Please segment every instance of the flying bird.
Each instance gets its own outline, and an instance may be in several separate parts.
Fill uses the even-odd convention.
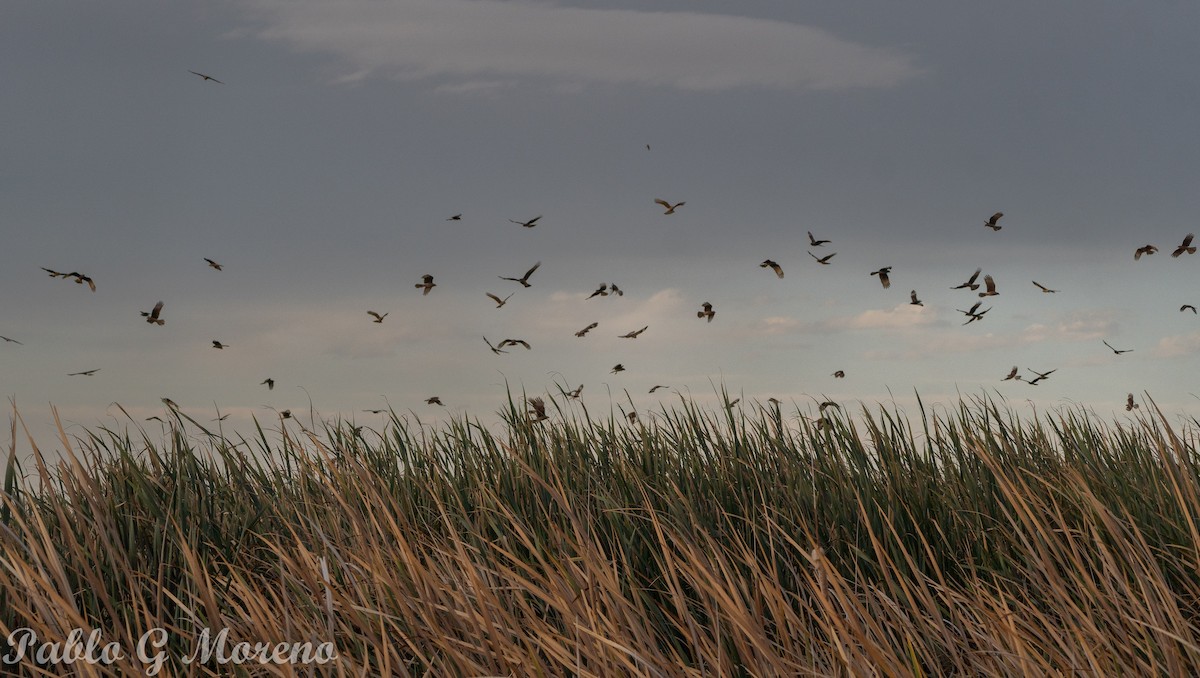
[[[978,268],[967,281],[955,287],[949,289],[960,289],[967,288],[973,291],[978,289],[979,285],[975,282],[981,272],[981,268]]]
[[[70,278],[74,278],[77,284],[83,284],[86,282],[91,291],[95,292],[96,288],[94,281],[90,277],[77,272],[64,273],[55,271],[44,267],[41,268],[45,271],[53,278],[60,277],[65,279]]]
[[[1158,247],[1148,244],[1139,248],[1135,252],[1135,260],[1139,260],[1143,254],[1148,255],[1152,255],[1158,251]]]
[[[985,281],[986,291],[978,293],[979,298],[998,295],[993,277],[990,275],[986,275],[984,279]]]
[[[23,343],[17,340],[9,338],[5,336],[0,336],[0,340],[2,340],[8,343],[14,343],[19,345],[23,345]]]
[[[213,348],[218,349],[224,349],[230,345],[224,344],[217,340],[213,340],[212,343]]]
[[[1044,373],[1041,373],[1031,369],[1025,368],[1029,371],[1038,376],[1033,379],[1025,382],[1031,385],[1037,385],[1037,382],[1048,379],[1049,375],[1057,371],[1057,368],[1048,371]]]
[[[366,409],[362,411],[364,412],[374,414],[381,414],[387,410],[381,409]]]
[[[527,412],[527,415],[534,415],[533,421],[541,421],[545,420],[549,417],[546,413],[544,400],[540,397],[529,398],[527,402],[533,411]]]
[[[529,220],[524,222],[509,219],[510,223],[511,222],[527,228],[531,228],[535,227],[537,222],[542,218],[542,215],[539,215]]]
[[[654,385],[648,392],[648,393],[652,394],[656,392],[657,390],[669,387],[666,385]]]
[[[878,275],[882,285],[885,289],[890,287],[890,280],[888,275],[892,267],[888,265],[887,267],[883,267],[876,271],[870,273],[870,275]]]
[[[836,255],[836,253],[832,253],[823,257],[818,257],[812,253],[808,252],[817,262],[823,265],[830,265],[828,261]]]
[[[621,372],[625,371],[626,368],[621,364],[617,364],[612,368],[611,373],[615,374]]]
[[[532,347],[530,345],[527,341],[520,339],[505,339],[498,344],[498,347],[502,348],[506,346],[515,346],[519,345],[522,346],[528,350]]]
[[[426,274],[422,276],[423,282],[419,284],[415,284],[414,287],[419,289],[423,288],[423,296],[428,294],[432,288],[437,284],[433,282],[434,276]]]
[[[1188,254],[1195,254],[1197,248],[1190,245],[1195,235],[1189,233],[1183,240],[1181,245],[1180,245],[1173,251],[1171,257],[1176,258],[1185,252]]]
[[[577,332],[575,334],[576,337],[582,337],[586,335],[589,331],[598,327],[598,322],[594,322]]]
[[[66,376],[91,376],[98,372],[100,368],[88,370],[74,373],[70,373]]]
[[[819,410],[822,414],[827,408],[832,407],[836,409],[841,409],[839,405],[832,401],[826,401],[819,404]]]
[[[910,305],[923,306],[923,302],[919,299],[915,290],[910,291],[910,298],[911,300]]]
[[[564,393],[568,398],[579,399],[581,395],[584,386],[582,383],[579,387],[572,391]]]
[[[1115,353],[1114,354],[1118,355],[1129,352],[1133,351],[1135,349],[1117,349],[1113,347],[1105,340],[1102,342]]]
[[[1041,289],[1043,293],[1055,293],[1059,290],[1050,289],[1046,287],[1035,281],[1032,281],[1033,285]]]
[[[497,308],[503,307],[507,302],[510,297],[511,299],[512,293],[503,299],[499,298],[497,295],[490,293],[486,293],[486,296],[494,300],[497,305]]]
[[[368,311],[367,314],[375,318],[373,322],[378,324],[383,322],[383,319],[390,313],[384,313],[381,315],[374,311]]]
[[[984,223],[985,227],[989,227],[995,231],[1001,230],[1002,227],[998,224],[999,219],[1004,216],[1002,212],[997,212],[989,218],[990,219]]]
[[[703,318],[707,318],[707,322],[711,322],[715,314],[712,304],[708,302],[704,302],[702,305],[703,310],[697,312],[697,317]]]
[[[807,232],[810,242],[810,246],[815,247],[822,246],[831,242],[831,241],[827,239],[823,239],[819,240],[814,237],[811,231]]]
[[[209,267],[219,271],[223,270],[223,266],[213,260],[208,258],[204,258],[204,261],[206,261]]]
[[[963,325],[969,324],[972,322],[983,319],[983,315],[990,311],[990,307],[982,311],[977,312],[982,303],[983,302],[976,302],[969,310],[965,311],[959,309],[955,309],[970,317]]]
[[[615,283],[610,283],[609,286],[612,294],[618,296],[623,296],[624,292],[620,289],[618,287]]]
[[[462,214],[458,213],[446,219],[448,221],[458,221],[462,219]]]
[[[1022,377],[1018,373],[1019,370],[1017,366],[1013,366],[1011,370],[1008,375],[1004,377],[1003,381],[1012,380],[1022,380]]]
[[[686,202],[681,201],[673,205],[664,200],[655,198],[654,202],[665,208],[664,214],[667,215],[673,214],[678,207],[683,206]]]
[[[1182,312],[1186,310],[1191,310],[1195,314],[1198,312],[1195,306],[1189,304],[1185,304],[1180,307],[1179,311]]]
[[[635,339],[642,333],[648,329],[648,326],[644,326],[644,327],[638,330],[630,332],[624,335],[621,335],[617,338],[626,338]]]
[[[499,276],[498,277],[503,280],[518,282],[525,288],[531,287],[531,285],[528,281],[529,277],[540,267],[541,262],[539,261],[532,267],[520,278],[515,278]]]
[[[784,273],[782,269],[779,264],[774,261],[769,259],[763,261],[759,266],[765,268],[770,268],[774,271],[778,278],[784,278]]]
[[[268,378],[261,382],[260,381],[260,385],[267,385],[269,390],[273,390],[275,383],[274,378]]]
[[[482,336],[485,342],[493,353],[498,355],[507,353],[507,351],[502,350],[502,349],[492,345],[489,340],[486,339],[486,336]],[[500,345],[503,346],[503,343]]]
[[[189,70],[189,72],[200,77],[205,81],[211,81],[218,84],[225,84],[221,81],[216,79],[211,76],[201,73],[194,71]]]
[[[1134,396],[1131,392],[1127,396],[1126,404],[1125,407],[1126,411],[1131,411],[1140,408],[1138,404],[1134,402]]]
[[[162,301],[159,301],[150,312],[140,312],[141,316],[146,317],[146,322],[149,323],[161,326],[165,324],[165,319],[159,318],[164,305]]]
[[[844,378],[846,373],[842,370],[838,370],[831,374],[835,378]]]
[[[426,404],[444,406],[443,402],[442,402],[438,396],[432,396],[425,400]]]
[[[587,297],[589,299],[596,296],[608,296],[609,292],[607,283],[602,283],[592,294]]]

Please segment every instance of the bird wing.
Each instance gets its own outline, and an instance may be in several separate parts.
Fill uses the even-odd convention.
[[[157,319],[161,312],[164,304],[160,300],[154,307],[150,313],[149,317],[153,319]]]
[[[530,276],[541,266],[541,262],[539,261],[525,273],[521,280],[525,280],[527,281]]]
[[[654,201],[655,203],[660,205],[669,210],[672,209],[671,205],[667,201],[657,198]]]
[[[994,280],[991,275],[986,275],[984,280],[986,287],[988,293],[994,293],[996,289],[995,286]]]
[[[1185,247],[1189,247],[1194,237],[1194,234],[1188,234],[1184,239],[1181,246],[1187,248]]]

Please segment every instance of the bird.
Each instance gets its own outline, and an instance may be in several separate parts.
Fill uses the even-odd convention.
[[[836,253],[832,253],[823,257],[818,257],[812,253],[808,252],[817,262],[823,265],[830,265],[828,261],[836,255]]]
[[[1011,370],[1008,375],[1004,377],[1003,381],[1012,380],[1022,380],[1022,377],[1018,373],[1019,370],[1017,366],[1013,366]]]
[[[822,414],[827,408],[832,407],[836,409],[841,409],[839,405],[832,401],[826,401],[819,404],[819,410]]]
[[[1176,258],[1185,252],[1188,254],[1194,254],[1197,248],[1190,245],[1195,235],[1189,233],[1183,240],[1181,245],[1180,245],[1173,251],[1171,257]]]
[[[817,247],[822,246],[831,242],[830,240],[824,239],[819,240],[814,237],[811,231],[807,232],[810,242],[810,246]]]
[[[17,340],[4,336],[0,336],[0,340],[2,340],[8,343],[14,343],[19,345],[23,345],[23,343]]]
[[[292,418],[292,414],[289,408],[278,412],[281,418],[282,419],[288,419]]]
[[[547,419],[548,417],[546,413],[544,400],[540,397],[529,398],[527,402],[532,409],[531,413],[527,411],[527,415],[534,415],[533,421],[542,421]]]
[[[1195,306],[1189,304],[1185,304],[1180,307],[1179,311],[1182,312],[1185,310],[1191,310],[1195,314],[1198,312]]]
[[[208,258],[204,258],[204,261],[206,261],[209,267],[219,271],[223,270],[223,266],[213,260]]]
[[[378,324],[383,322],[383,319],[390,313],[384,313],[381,315],[374,311],[368,310],[367,314],[372,316],[376,319],[373,322]]]
[[[141,316],[146,317],[146,322],[149,323],[161,326],[165,324],[165,319],[159,318],[164,305],[162,301],[159,301],[150,312],[140,312]]]
[[[997,212],[991,216],[988,221],[985,222],[985,227],[989,227],[995,231],[1001,230],[1002,227],[998,224],[999,219],[1004,216],[1002,212]]]
[[[1025,381],[1031,385],[1037,385],[1037,382],[1047,379],[1053,373],[1057,371],[1057,369],[1053,369],[1043,373],[1038,372],[1032,369],[1026,368],[1029,371],[1037,375],[1034,379]]]
[[[949,289],[960,289],[967,288],[973,291],[978,289],[979,285],[975,282],[981,272],[981,268],[977,268],[976,270],[966,282]]]
[[[74,278],[77,284],[82,284],[87,283],[92,292],[96,292],[96,286],[92,278],[77,272],[64,273],[55,271],[42,266],[42,270],[46,271],[52,278],[56,277],[67,278]]]
[[[774,261],[769,259],[763,261],[760,265],[760,267],[767,268],[771,268],[775,273],[778,278],[784,278],[784,273],[782,269],[779,264]]]
[[[444,406],[443,402],[442,402],[438,396],[432,396],[425,400],[426,404]]]
[[[707,322],[711,323],[712,320],[715,315],[712,304],[708,302],[704,302],[702,305],[703,310],[697,312],[697,317],[703,318],[707,318]]]
[[[92,376],[101,369],[97,368],[95,369],[87,370],[74,373],[67,374],[67,376]]]
[[[589,331],[598,327],[598,322],[593,322],[584,328],[576,332],[575,335],[577,337],[582,337],[586,335]]]
[[[223,82],[211,76],[201,73],[194,71],[189,70],[189,72],[200,77],[205,81],[211,81],[218,84],[224,84]]]
[[[542,215],[539,215],[529,220],[524,222],[509,219],[510,223],[511,222],[527,228],[531,228],[535,227],[537,222],[542,218]]]
[[[923,306],[923,302],[919,299],[915,290],[912,290],[910,293],[911,300],[910,305]]]
[[[260,382],[260,385],[267,385],[269,390],[273,390],[275,383],[274,379],[268,377],[262,382]]]
[[[486,336],[482,336],[485,342],[493,353],[498,355],[507,353],[507,351],[501,350],[502,349],[492,345],[489,340],[486,339]]]
[[[842,370],[838,370],[831,374],[835,378],[844,378],[846,373]]]
[[[1135,260],[1139,260],[1143,254],[1148,255],[1152,255],[1158,251],[1157,247],[1148,243],[1147,245],[1137,248],[1135,252]]]
[[[522,346],[528,350],[532,347],[530,345],[527,341],[520,339],[506,339],[501,341],[498,345],[498,347],[502,348],[506,346],[515,346],[519,345]]]
[[[617,338],[626,338],[635,339],[642,333],[648,329],[648,326],[644,326],[644,327],[638,330],[632,331],[624,335],[621,335]]]
[[[610,283],[609,286],[612,294],[618,296],[623,296],[624,291],[619,288],[615,283]]]
[[[222,415],[210,421],[217,421],[217,422],[226,420],[230,415],[230,414],[226,413],[228,414]]]
[[[608,287],[607,283],[602,283],[592,294],[587,297],[587,299],[597,296],[609,296]]]
[[[528,281],[529,277],[540,267],[541,262],[539,261],[533,266],[520,278],[515,278],[499,276],[498,277],[503,280],[518,282],[525,288],[531,287],[531,285]]]
[[[427,274],[422,276],[423,283],[415,284],[414,287],[419,289],[423,288],[423,296],[428,294],[431,289],[437,285],[433,282],[434,276]]]
[[[829,419],[824,417],[820,417],[815,421],[817,430],[828,430],[832,428],[832,423]]]
[[[565,395],[569,398],[575,399],[579,399],[581,395],[584,386],[582,383],[580,386],[572,391],[566,392]]]
[[[636,412],[631,411],[626,415],[629,422],[632,424],[638,423],[637,422],[638,417]]]
[[[656,392],[658,390],[664,388],[668,388],[668,386],[666,385],[655,385],[647,392],[651,394],[652,394]]]
[[[497,295],[490,293],[486,293],[486,296],[494,300],[497,305],[497,308],[503,307],[507,302],[510,297],[511,299],[512,293],[503,299],[499,298]]]
[[[1117,355],[1133,351],[1135,349],[1117,349],[1113,347],[1106,340],[1102,340],[1104,344]]]
[[[445,220],[449,221],[458,221],[462,219],[462,213],[457,213],[459,214],[455,214]]]
[[[983,302],[976,302],[969,310],[965,311],[959,309],[955,309],[970,317],[964,324],[965,325],[978,320],[982,320],[983,315],[987,312],[991,310],[991,308],[985,309],[984,311],[976,312],[982,303]]]
[[[1140,408],[1138,404],[1134,402],[1134,396],[1131,392],[1127,396],[1126,403],[1125,407],[1126,411],[1130,411]]]
[[[888,275],[892,267],[890,266],[880,268],[879,270],[869,273],[872,275],[878,275],[882,285],[885,289],[890,287],[890,280]]]
[[[229,346],[228,344],[224,344],[217,340],[212,340],[212,347],[219,350],[225,348]]]
[[[673,205],[664,200],[656,198],[654,202],[666,208],[664,214],[667,215],[673,214],[678,207],[683,206],[686,202],[681,201]]]
[[[986,275],[984,279],[986,288],[987,289],[983,292],[978,293],[979,298],[998,295],[994,280],[991,275]]]
[[[1035,281],[1032,281],[1033,285],[1041,289],[1043,293],[1055,293],[1059,290],[1050,289],[1046,287]]]
[[[387,410],[381,409],[366,409],[362,411],[364,412],[374,414],[381,414]]]
[[[619,364],[615,365],[610,372],[614,374],[625,371],[626,369],[623,364]]]

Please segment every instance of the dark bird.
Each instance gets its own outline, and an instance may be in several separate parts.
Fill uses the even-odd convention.
[[[1026,382],[1031,385],[1036,385],[1040,381],[1048,379],[1049,375],[1050,375],[1057,371],[1057,369],[1053,369],[1043,373],[1038,372],[1032,369],[1026,368],[1029,371],[1038,376],[1035,377],[1035,378]]]
[[[160,315],[163,308],[163,302],[159,301],[150,312],[140,312],[141,316],[146,317],[146,322],[149,323],[161,326],[165,324],[165,319],[160,318]]]
[[[817,247],[822,246],[831,242],[831,241],[827,239],[823,239],[819,240],[814,237],[811,231],[807,232],[810,242],[810,246]]]
[[[1176,258],[1185,252],[1188,254],[1194,254],[1197,248],[1190,245],[1194,237],[1194,234],[1188,234],[1183,240],[1181,245],[1180,245],[1173,251],[1171,257]]]
[[[495,354],[504,354],[508,351],[500,350],[502,349],[492,345],[489,340],[486,339],[486,335],[483,338],[485,342],[488,346],[491,351]],[[503,344],[500,345],[503,346]]]
[[[2,340],[8,343],[14,343],[19,345],[23,345],[23,343],[17,340],[9,338],[5,336],[0,336],[0,340]]]
[[[979,297],[997,296],[998,294],[994,280],[991,275],[986,275],[984,279],[986,288],[984,292],[977,293]]]
[[[572,391],[566,392],[565,395],[569,398],[575,399],[579,399],[581,395],[584,386],[582,383],[580,386]]]
[[[292,418],[292,414],[289,408],[278,412],[281,418],[282,419],[288,419]]]
[[[890,280],[888,275],[892,267],[889,266],[883,267],[876,271],[870,273],[870,275],[878,275],[882,285],[885,289],[890,287]]]
[[[91,376],[98,372],[100,368],[88,370],[74,373],[70,373],[66,376]]]
[[[949,289],[960,289],[967,288],[973,291],[978,289],[979,285],[975,282],[981,272],[981,268],[978,268],[967,281],[955,287]]]
[[[444,406],[443,402],[442,402],[438,396],[433,396],[425,400],[426,404]]]
[[[833,373],[832,374],[833,377],[838,378],[844,378],[846,373],[842,370],[838,370]]]
[[[637,423],[638,417],[636,412],[631,411],[626,415],[629,422],[633,424]]]
[[[818,257],[812,253],[808,252],[817,262],[823,265],[829,265],[829,260],[835,256],[836,256],[836,253],[832,253],[823,257]]]
[[[381,414],[387,410],[381,409],[367,409],[362,411],[365,412],[373,414]]]
[[[486,296],[492,299],[496,304],[498,308],[503,307],[507,302],[509,298],[514,295],[511,294],[506,297],[502,299],[496,295],[491,293],[486,293]]]
[[[225,414],[211,420],[212,421],[217,421],[217,422],[226,420],[230,415],[229,414]]]
[[[615,374],[621,372],[625,371],[626,368],[621,364],[617,364],[612,368],[611,373]]]
[[[998,224],[999,219],[1004,216],[1002,212],[998,212],[993,215],[990,218],[984,225],[996,231],[1001,230],[1002,227]]]
[[[503,280],[518,282],[525,288],[531,287],[531,285],[528,281],[529,277],[540,267],[540,260],[532,267],[520,278],[515,278],[499,276],[498,277]]]
[[[375,318],[373,322],[378,324],[383,322],[383,320],[390,313],[383,313],[382,315],[374,311],[368,311],[367,314]]]
[[[911,300],[910,305],[923,306],[923,302],[919,299],[915,290],[910,291],[910,298]]]
[[[261,382],[260,381],[260,385],[267,385],[269,390],[273,390],[275,383],[274,378],[268,378]]]
[[[1179,311],[1182,312],[1186,310],[1191,310],[1195,314],[1198,312],[1195,306],[1189,304],[1185,304],[1180,307]]]
[[[1134,402],[1134,396],[1131,392],[1127,396],[1126,404],[1125,407],[1126,411],[1131,411],[1140,408],[1138,404]]]
[[[697,317],[703,318],[707,318],[707,322],[711,322],[715,314],[712,304],[708,302],[704,302],[702,305],[703,310],[697,312]]]
[[[527,412],[527,415],[532,415],[532,421],[545,421],[549,417],[546,413],[544,400],[540,397],[529,398],[527,402],[530,408],[532,408],[531,411]]]
[[[205,74],[194,71],[189,71],[189,72],[200,77],[205,81],[211,81],[218,84],[224,84],[223,82],[217,79]]]
[[[589,331],[598,327],[598,322],[594,322],[577,332],[575,334],[576,337],[582,337],[586,335]]]
[[[1013,367],[1007,376],[1003,379],[1004,381],[1011,380],[1022,380],[1022,377],[1018,373],[1018,366],[1013,366]]]
[[[841,409],[839,405],[832,401],[826,401],[819,404],[819,410],[822,414],[827,408],[832,407],[836,409]]]
[[[656,392],[657,390],[669,387],[666,385],[654,385],[648,392],[648,393],[652,394]]]
[[[602,283],[592,294],[587,297],[589,299],[596,296],[608,296],[608,287],[607,283]]]
[[[765,268],[770,268],[774,271],[778,278],[784,278],[784,273],[782,269],[779,264],[774,261],[769,259],[763,261],[759,266]]]
[[[1114,354],[1118,355],[1129,352],[1133,351],[1135,349],[1117,349],[1113,347],[1105,340],[1102,342],[1115,353]]]
[[[212,343],[213,348],[218,349],[224,349],[230,345],[224,344],[217,340],[213,340]]]
[[[1059,290],[1050,289],[1046,287],[1035,281],[1032,281],[1033,284],[1040,289],[1044,293],[1055,293]]]
[[[644,327],[638,330],[632,331],[624,335],[621,335],[617,338],[626,338],[635,339],[641,334],[648,329],[648,326],[644,326]]]
[[[419,289],[423,288],[423,295],[427,295],[436,284],[433,282],[434,276],[426,274],[422,276],[423,283],[413,285]]]
[[[1158,247],[1148,244],[1139,248],[1135,252],[1135,260],[1139,260],[1143,254],[1148,255],[1152,255],[1158,251]]]
[[[223,270],[223,266],[213,260],[208,258],[204,258],[204,261],[206,261],[209,267],[219,271]]]
[[[531,228],[535,227],[537,222],[542,218],[542,215],[539,215],[529,220],[524,222],[509,219],[510,223],[511,222],[527,228]]]
[[[618,296],[623,296],[624,292],[620,289],[618,287],[615,283],[610,283],[609,286],[612,294]]]
[[[86,282],[93,293],[96,289],[94,282],[90,277],[76,272],[65,273],[59,272],[43,267],[42,270],[46,271],[52,278],[59,277],[64,279],[73,278],[77,284],[83,284]]]
[[[990,308],[977,312],[982,303],[983,302],[976,302],[969,310],[965,311],[959,309],[955,309],[970,317],[964,324],[965,325],[978,320],[982,320],[984,314],[985,314],[992,309]]]
[[[515,346],[519,345],[522,346],[528,350],[532,347],[530,345],[527,341],[519,339],[505,339],[498,344],[498,347],[502,348],[506,346]]]
[[[664,200],[655,198],[654,202],[665,208],[664,214],[668,215],[673,214],[678,207],[683,206],[686,202],[681,201],[673,205]]]
[[[446,219],[446,220],[451,221],[458,221],[462,219],[462,214],[458,213]]]
[[[816,420],[816,430],[827,430],[832,429],[832,421],[825,417],[821,417]]]

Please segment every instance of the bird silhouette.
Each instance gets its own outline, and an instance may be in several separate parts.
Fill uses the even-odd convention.
[[[527,412],[527,415],[532,415],[531,421],[545,421],[548,417],[545,410],[545,404],[543,398],[539,397],[535,397],[527,400],[527,403],[531,409],[531,411]]]
[[[1194,254],[1197,248],[1190,245],[1195,235],[1189,233],[1183,240],[1181,245],[1180,245],[1173,251],[1171,257],[1176,258],[1185,252],[1188,254]]]
[[[810,242],[810,246],[815,247],[822,246],[831,242],[831,241],[827,239],[823,239],[819,240],[814,237],[811,231],[807,232]]]
[[[836,253],[832,253],[827,255],[823,257],[818,257],[811,252],[808,252],[817,262],[823,265],[830,265],[829,260],[836,256]]]
[[[697,312],[697,317],[702,318],[706,318],[710,324],[715,314],[712,303],[707,302],[702,303],[702,310]]]
[[[200,77],[205,81],[210,81],[219,84],[224,84],[223,82],[211,76],[201,73],[194,71],[189,70],[189,72]]]
[[[381,409],[366,409],[362,411],[364,412],[374,414],[381,414],[387,410]]]
[[[529,277],[540,267],[541,262],[539,261],[532,267],[520,278],[515,278],[499,276],[499,279],[517,282],[526,288],[531,287],[531,285],[528,281]]]
[[[1104,344],[1117,355],[1133,351],[1135,349],[1117,349],[1112,346],[1106,340],[1102,340]]]
[[[224,344],[217,340],[213,340],[212,343],[213,348],[218,349],[223,349],[229,346],[228,344]]]
[[[1131,392],[1127,396],[1126,403],[1125,407],[1126,411],[1131,411],[1140,408],[1138,404],[1134,402],[1134,396]]]
[[[609,296],[608,287],[607,283],[602,283],[592,294],[587,297],[589,299],[596,296]]]
[[[437,405],[445,407],[443,403],[438,396],[432,396],[425,400],[426,404]]]
[[[885,289],[890,287],[890,283],[889,274],[891,270],[892,266],[887,266],[870,273],[870,275],[875,275],[879,276],[880,282]]]
[[[506,346],[515,346],[519,345],[522,346],[528,350],[532,347],[530,345],[527,341],[520,339],[506,339],[501,341],[498,345],[498,347],[502,348]]]
[[[644,326],[644,327],[638,330],[632,331],[624,335],[621,335],[617,338],[626,338],[635,339],[641,334],[648,329],[648,326]]]
[[[262,382],[260,382],[260,385],[267,385],[269,390],[273,390],[276,381],[272,378],[267,378]]]
[[[1198,312],[1195,306],[1189,304],[1185,304],[1180,307],[1179,311],[1182,312],[1186,310],[1191,310],[1195,314]]]
[[[678,207],[685,205],[685,201],[681,201],[672,205],[672,204],[664,200],[655,198],[654,202],[665,208],[664,214],[667,215],[673,214]]]
[[[423,282],[414,285],[415,288],[422,289],[423,287],[423,296],[428,294],[432,288],[437,284],[433,282],[434,276],[426,274],[422,276]]]
[[[1040,381],[1045,380],[1058,369],[1056,368],[1043,373],[1027,368],[1026,369],[1037,376],[1033,379],[1025,382],[1031,385],[1036,385]]]
[[[626,369],[623,364],[619,364],[615,365],[610,372],[614,374],[625,371]]]
[[[1157,247],[1153,245],[1147,244],[1147,245],[1137,248],[1135,252],[1135,260],[1139,260],[1143,254],[1148,255],[1152,255],[1158,251]]]
[[[624,291],[619,288],[615,283],[609,283],[611,294],[618,296],[624,296]]]
[[[778,278],[784,278],[784,273],[782,269],[779,264],[774,261],[769,259],[763,261],[760,265],[760,267],[767,268],[771,268],[775,273]]]
[[[822,413],[828,408],[832,407],[836,409],[841,409],[839,405],[835,402],[831,401],[825,401],[819,404],[819,411]]]
[[[511,222],[527,228],[531,228],[535,227],[537,223],[542,217],[542,215],[539,215],[529,220],[524,222],[509,219],[510,223]]]
[[[91,376],[100,371],[100,367],[95,369],[87,370],[74,373],[70,373],[66,376]]]
[[[502,307],[506,304],[508,300],[514,294],[511,294],[506,297],[502,299],[496,295],[491,293],[486,293],[486,296],[492,299],[496,304],[498,308]]]
[[[910,291],[910,305],[923,306],[923,302],[919,299],[915,290]]]
[[[964,311],[960,309],[955,309],[970,317],[963,325],[969,324],[975,321],[982,320],[984,314],[985,314],[992,309],[990,308],[977,312],[982,303],[983,302],[976,302],[971,308],[970,310]]]
[[[998,295],[993,277],[990,275],[986,275],[984,279],[986,288],[987,289],[983,292],[978,293],[979,298]]]
[[[584,328],[576,332],[575,335],[577,337],[582,337],[586,335],[589,331],[598,327],[598,322],[593,322]]]
[[[448,221],[458,221],[462,219],[462,214],[458,213],[446,219]]]
[[[367,313],[376,319],[372,322],[379,324],[383,322],[383,320],[390,313],[383,313],[382,315],[374,311],[369,310]]]
[[[981,272],[981,268],[977,268],[976,270],[966,282],[949,289],[961,289],[966,288],[973,291],[978,289],[979,285],[975,282]]]
[[[17,340],[4,336],[0,336],[0,340],[2,340],[8,343],[14,343],[19,345],[23,345],[23,343]]]
[[[584,386],[582,383],[580,386],[572,391],[566,392],[565,395],[569,398],[575,399],[579,399],[583,390]]]
[[[1044,293],[1055,293],[1059,290],[1050,289],[1046,287],[1035,281],[1032,281],[1032,284],[1039,288]]]
[[[159,318],[164,305],[162,301],[159,301],[150,312],[140,312],[141,316],[145,317],[147,323],[156,324],[160,326],[165,325],[165,319]]]
[[[838,370],[831,374],[835,378],[844,378],[846,373],[842,370]]]
[[[997,212],[989,218],[990,219],[984,223],[985,227],[989,227],[995,231],[1001,230],[1002,227],[998,224],[999,219],[1004,216],[1002,212]]]
[[[1012,380],[1022,380],[1022,377],[1018,373],[1018,367],[1014,365],[1008,375],[1004,377],[1003,381]]]
[[[507,351],[502,350],[502,349],[492,345],[490,341],[486,339],[486,336],[482,336],[485,342],[493,353],[498,355],[507,353]]]
[[[219,271],[223,270],[223,266],[213,260],[208,258],[204,258],[204,261],[206,261],[209,267]]]

